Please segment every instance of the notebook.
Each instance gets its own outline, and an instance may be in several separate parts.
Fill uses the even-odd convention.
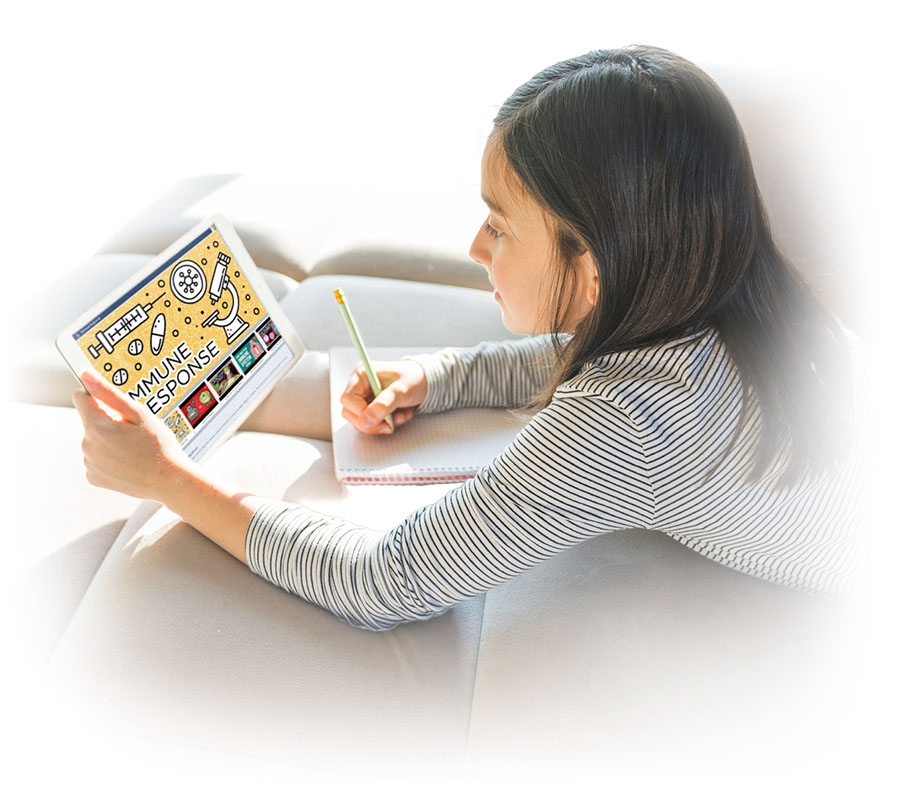
[[[354,348],[333,348],[330,352],[330,379],[333,449],[336,476],[341,482],[359,484],[458,483],[472,477],[512,442],[525,423],[522,416],[503,409],[472,408],[415,416],[391,435],[375,436],[362,434],[341,417],[340,397],[359,358]],[[370,358],[374,361],[391,360],[436,349],[408,348],[368,348]]]

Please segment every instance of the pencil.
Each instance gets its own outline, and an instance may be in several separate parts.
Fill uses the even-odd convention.
[[[341,288],[337,288],[333,292],[343,315],[346,324],[365,369],[370,386],[375,396],[381,393],[382,387],[372,367],[363,342]],[[394,431],[393,415],[389,414],[384,418],[390,429]]]

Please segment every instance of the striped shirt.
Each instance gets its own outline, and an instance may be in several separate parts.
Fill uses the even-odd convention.
[[[747,574],[814,594],[843,595],[850,582],[861,518],[862,450],[857,444],[843,465],[784,489],[774,481],[789,452],[786,444],[762,480],[750,483],[746,477],[760,430],[759,409],[751,400],[748,418],[735,447],[720,461],[739,421],[742,391],[740,377],[715,329],[657,346],[609,355],[584,365],[577,375],[557,388],[551,403],[533,417],[510,446],[470,480],[412,514],[388,532],[376,532],[285,502],[266,502],[254,513],[246,537],[247,560],[253,572],[360,627],[385,630],[405,621],[427,619],[518,574],[584,539],[628,528],[657,529],[708,558]],[[427,414],[464,406],[521,406],[546,384],[551,366],[549,340],[540,337],[445,351],[417,358],[425,369],[429,392],[419,411]]]

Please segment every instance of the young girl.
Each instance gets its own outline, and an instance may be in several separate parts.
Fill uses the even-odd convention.
[[[74,399],[85,425],[84,453],[89,482],[162,503],[266,579],[360,626],[376,629],[434,616],[584,539],[626,528],[657,529],[724,566],[814,594],[840,594],[847,589],[859,511],[860,447],[851,435],[856,418],[852,350],[838,322],[812,296],[773,244],[741,129],[722,91],[696,66],[664,50],[635,47],[591,53],[550,67],[519,88],[500,109],[482,159],[482,194],[490,213],[471,246],[471,257],[486,267],[507,328],[533,337],[382,364],[378,369],[385,390],[374,400],[364,373],[357,370],[341,400],[344,416],[366,434],[387,433],[386,414],[401,426],[414,415],[464,406],[532,406],[538,410],[513,444],[472,479],[380,535],[296,505],[253,497],[216,479],[186,458],[156,417],[89,375]],[[94,398],[118,411],[124,420],[113,421]]]

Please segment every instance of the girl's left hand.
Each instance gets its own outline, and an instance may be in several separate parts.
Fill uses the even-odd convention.
[[[79,390],[73,394],[73,402],[82,419],[85,433],[82,443],[87,480],[90,484],[114,490],[135,497],[165,502],[166,489],[173,481],[180,467],[187,459],[172,433],[144,405],[134,402],[86,371],[81,378],[89,393]]]

